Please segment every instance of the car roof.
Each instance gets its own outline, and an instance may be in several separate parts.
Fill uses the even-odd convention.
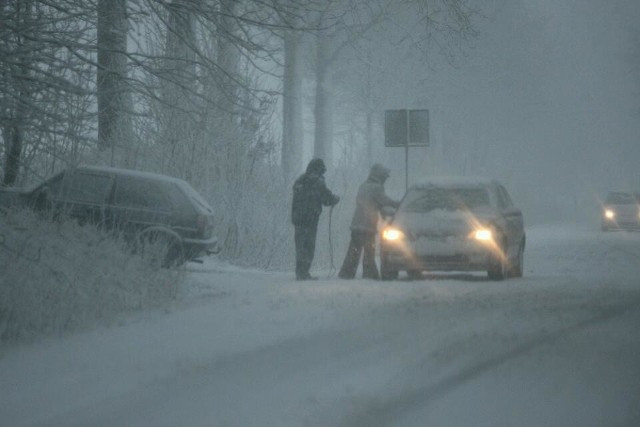
[[[610,192],[606,194],[609,196],[615,196],[619,195],[628,196],[632,196],[635,194],[639,194],[629,191],[610,191]]]
[[[450,188],[479,187],[487,187],[499,185],[496,180],[484,177],[453,176],[437,176],[435,177],[430,177],[420,182],[414,184],[409,188],[416,189],[422,189],[430,187]]]
[[[179,178],[157,173],[147,172],[129,169],[109,167],[105,166],[84,165],[80,165],[70,170],[78,170],[99,172],[123,176],[151,179],[165,182],[166,183],[174,183],[187,192],[188,195],[198,203],[200,207],[212,212],[213,210],[202,196],[186,181]]]
[[[633,200],[640,202],[640,193],[638,192],[626,191],[612,191],[608,193],[607,192],[606,201],[610,202],[612,198],[613,199],[619,198]]]
[[[187,183],[184,180],[174,177],[162,174],[121,168],[103,166],[85,165],[80,165],[73,169],[78,170],[100,172],[119,175],[157,180],[176,183]]]

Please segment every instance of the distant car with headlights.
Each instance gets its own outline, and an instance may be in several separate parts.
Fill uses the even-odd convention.
[[[450,177],[433,179],[410,187],[393,217],[382,229],[380,238],[381,246],[381,278],[388,280],[397,278],[400,271],[406,271],[411,278],[421,277],[423,271],[486,271],[491,280],[501,280],[507,277],[523,277],[524,254],[526,239],[522,212],[513,203],[506,189],[498,181],[481,178]]]
[[[0,207],[5,209],[15,206],[27,207],[54,217],[69,217],[81,223],[90,223],[123,237],[136,251],[149,252],[149,247],[155,250],[154,258],[163,266],[179,265],[187,261],[197,260],[199,256],[219,252],[217,239],[213,232],[214,220],[212,208],[186,181],[166,175],[116,168],[93,166],[80,166],[62,171],[31,189],[0,189]]]
[[[605,199],[602,216],[601,225],[602,231],[623,230],[640,230],[640,193],[624,192],[618,191],[608,193]]]

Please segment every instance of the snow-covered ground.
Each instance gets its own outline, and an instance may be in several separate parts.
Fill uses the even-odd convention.
[[[420,281],[377,282],[368,280],[341,281],[319,271],[320,281],[295,282],[292,274],[241,270],[211,261],[191,267],[182,298],[171,310],[147,312],[126,318],[117,326],[3,350],[0,354],[0,426],[565,426],[640,426],[640,233],[604,233],[584,228],[559,226],[528,229],[524,279],[490,282],[481,275],[431,275]]]

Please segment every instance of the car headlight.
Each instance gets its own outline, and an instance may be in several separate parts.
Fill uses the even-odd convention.
[[[489,241],[493,240],[493,234],[491,230],[486,228],[482,228],[474,231],[471,235],[473,239],[480,241]]]
[[[389,227],[390,228],[385,228],[382,233],[382,237],[384,240],[391,241],[398,241],[404,238],[404,233],[400,230],[395,228]]]
[[[615,218],[616,215],[614,211],[610,209],[606,209],[604,213],[605,217],[605,218],[610,219],[610,220]]]

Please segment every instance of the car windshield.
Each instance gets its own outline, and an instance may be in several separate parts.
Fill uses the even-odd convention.
[[[405,198],[400,209],[407,212],[418,212],[423,213],[435,210],[447,210],[451,211],[456,210],[472,209],[483,206],[490,206],[490,200],[488,192],[485,188],[435,188],[418,189],[410,190]]]
[[[606,204],[634,204],[638,202],[631,193],[611,193],[607,195]]]

